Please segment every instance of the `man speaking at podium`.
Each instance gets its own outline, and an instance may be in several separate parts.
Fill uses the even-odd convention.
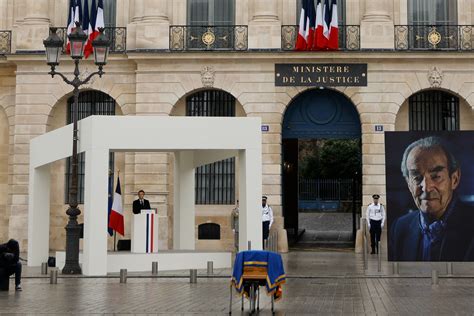
[[[133,202],[133,213],[136,214],[140,214],[143,209],[151,209],[149,201],[150,200],[144,199],[145,193],[143,190],[139,190],[141,191],[138,191],[138,196],[139,198]]]

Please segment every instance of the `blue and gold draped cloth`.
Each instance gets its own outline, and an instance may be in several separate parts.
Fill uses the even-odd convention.
[[[247,280],[251,281],[255,279],[253,276],[257,276],[263,273],[267,275],[262,276],[265,281],[268,294],[274,294],[276,299],[280,298],[282,293],[281,288],[281,284],[285,283],[286,277],[281,256],[280,254],[267,251],[257,251],[242,251],[237,254],[234,263],[234,267],[231,281],[238,292],[246,294],[248,292],[244,288],[244,281]]]

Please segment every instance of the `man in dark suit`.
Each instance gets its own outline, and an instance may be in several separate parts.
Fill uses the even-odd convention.
[[[146,199],[144,199],[145,193],[143,190],[139,190],[141,191],[138,191],[138,196],[139,198],[133,202],[133,213],[136,214],[140,214],[142,209],[151,209],[149,201]]]
[[[455,157],[439,137],[427,137],[411,143],[405,150],[402,161],[401,169],[418,210],[413,211],[397,219],[391,227],[389,260],[396,261],[474,261],[474,209],[458,199],[455,193],[460,181],[461,171]]]
[[[15,239],[10,239],[6,244],[0,244],[0,277],[9,276],[15,273],[15,291],[22,291],[21,282],[21,278],[22,266],[19,260],[19,244]]]

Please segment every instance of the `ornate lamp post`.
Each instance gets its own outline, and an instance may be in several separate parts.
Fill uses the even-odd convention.
[[[52,77],[58,75],[68,84],[73,86],[74,100],[73,125],[72,171],[68,201],[69,207],[65,213],[70,217],[66,228],[66,262],[62,272],[64,274],[81,274],[81,268],[79,264],[79,247],[80,227],[77,221],[77,216],[81,213],[78,207],[77,195],[78,191],[78,156],[77,151],[78,129],[78,107],[79,87],[88,82],[95,74],[101,77],[104,73],[102,69],[107,62],[108,52],[110,45],[108,38],[103,33],[103,29],[100,29],[100,34],[92,43],[94,53],[95,63],[98,67],[98,71],[92,73],[83,80],[80,79],[79,62],[83,57],[85,44],[88,36],[82,30],[80,23],[76,22],[76,28],[69,36],[71,56],[75,63],[74,79],[70,80],[65,77],[62,73],[56,72],[55,68],[59,63],[64,42],[56,33],[57,28],[51,28],[51,33],[49,37],[43,41],[46,51],[47,63],[52,69],[49,73]]]

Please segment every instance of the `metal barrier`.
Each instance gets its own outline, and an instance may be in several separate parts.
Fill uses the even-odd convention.
[[[169,37],[170,43],[169,47],[171,51],[206,50],[217,50],[244,51],[248,50],[248,26],[244,25],[224,25],[220,26],[212,25],[204,25],[200,26],[192,25],[174,25],[170,27],[170,33]]]
[[[395,25],[395,50],[453,50],[470,51],[474,49],[474,25],[445,25],[440,24],[436,25]]]
[[[126,45],[127,29],[126,27],[104,27],[104,34],[109,38],[110,42],[110,53],[125,53],[126,49]],[[56,32],[60,38],[64,41],[63,52],[67,51],[66,50],[67,40],[67,27],[58,27]]]
[[[339,51],[353,51],[360,50],[360,25],[339,25]],[[285,51],[291,51],[295,50],[296,43],[299,26],[297,25],[283,25],[281,31],[281,49]]]

